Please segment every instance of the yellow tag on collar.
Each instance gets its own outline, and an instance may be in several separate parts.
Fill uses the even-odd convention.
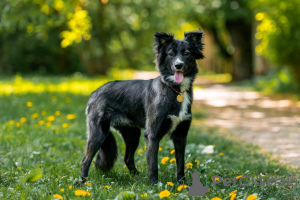
[[[177,97],[177,101],[179,102],[183,102],[184,100],[184,96],[181,94],[180,93]]]

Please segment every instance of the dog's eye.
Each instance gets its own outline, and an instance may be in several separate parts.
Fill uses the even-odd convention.
[[[185,55],[187,56],[191,54],[190,53],[189,51],[185,51],[184,54]]]
[[[168,55],[171,56],[175,56],[175,53],[173,52],[169,52]]]

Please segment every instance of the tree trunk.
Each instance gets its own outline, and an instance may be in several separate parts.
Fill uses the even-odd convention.
[[[250,79],[253,77],[253,58],[252,53],[253,55],[252,46],[252,27],[251,23],[248,23],[241,19],[239,19],[232,21],[228,21],[226,22],[226,26],[228,30],[234,46],[235,50],[233,54],[233,69],[232,71],[233,81],[240,81]]]

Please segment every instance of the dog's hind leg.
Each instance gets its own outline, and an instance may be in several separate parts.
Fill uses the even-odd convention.
[[[171,138],[173,141],[175,149],[175,154],[177,169],[177,181],[181,183],[182,182],[185,180],[184,175],[184,164],[185,160],[184,158],[185,154],[185,150],[187,138],[188,131],[191,123],[191,120],[187,120],[180,123],[171,135]]]
[[[131,174],[137,174],[139,173],[135,166],[134,157],[135,152],[139,144],[140,134],[141,136],[141,131],[139,128],[135,127],[117,127],[119,128],[115,128],[119,131],[123,138],[126,146],[124,161]]]
[[[82,179],[84,180],[88,175],[88,171],[93,158],[110,133],[109,129],[110,127],[110,121],[101,119],[100,117],[96,116],[88,116],[88,121],[87,119],[88,127],[88,138],[87,142],[85,155],[82,160],[81,175]]]

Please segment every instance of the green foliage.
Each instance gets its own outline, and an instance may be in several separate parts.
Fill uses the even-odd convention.
[[[10,93],[0,93],[0,166],[0,199],[54,199],[54,195],[59,195],[66,199],[115,199],[121,192],[132,191],[139,198],[144,195],[143,199],[158,199],[159,193],[166,189],[171,193],[170,198],[177,199],[181,193],[177,190],[176,175],[176,164],[170,161],[175,155],[170,153],[174,147],[168,136],[160,142],[159,161],[164,157],[170,157],[166,164],[159,164],[159,184],[153,187],[148,185],[148,168],[146,163],[145,142],[142,136],[136,157],[135,162],[141,175],[136,176],[131,175],[125,167],[123,157],[125,150],[125,145],[121,138],[115,133],[118,145],[119,155],[117,162],[112,171],[104,173],[96,170],[92,163],[87,184],[74,188],[74,183],[80,179],[80,162],[83,156],[86,142],[85,109],[90,92],[107,81],[107,79],[93,79],[73,77],[35,77],[7,79],[0,81],[1,90],[5,88],[11,89]],[[225,187],[221,185],[212,186],[212,176],[217,175],[230,178],[242,175],[258,177],[260,173],[267,176],[278,177],[286,177],[297,172],[273,160],[269,156],[260,154],[258,148],[254,146],[235,141],[231,138],[224,137],[223,130],[205,127],[199,121],[200,111],[196,109],[194,118],[196,122],[192,124],[188,139],[186,155],[186,163],[192,163],[192,169],[185,166],[186,178],[186,185],[191,186],[192,182],[191,174],[195,171],[200,172],[200,181],[211,189],[203,199],[218,197],[222,199],[230,199],[229,195],[233,190],[237,190],[237,198],[244,199],[251,194],[256,194],[261,199],[275,198],[280,199],[298,199],[300,192],[299,187],[291,189],[287,187],[249,187],[235,186]],[[28,181],[23,185],[18,182],[23,177],[41,175],[40,170],[37,174],[33,173],[33,169],[41,169],[42,177],[34,182]],[[214,145],[214,152],[210,154],[202,154],[203,146]],[[80,189],[88,192],[86,197],[75,196],[75,191]],[[175,186],[169,186],[166,182],[173,182]],[[24,83],[26,87],[18,90]]]

